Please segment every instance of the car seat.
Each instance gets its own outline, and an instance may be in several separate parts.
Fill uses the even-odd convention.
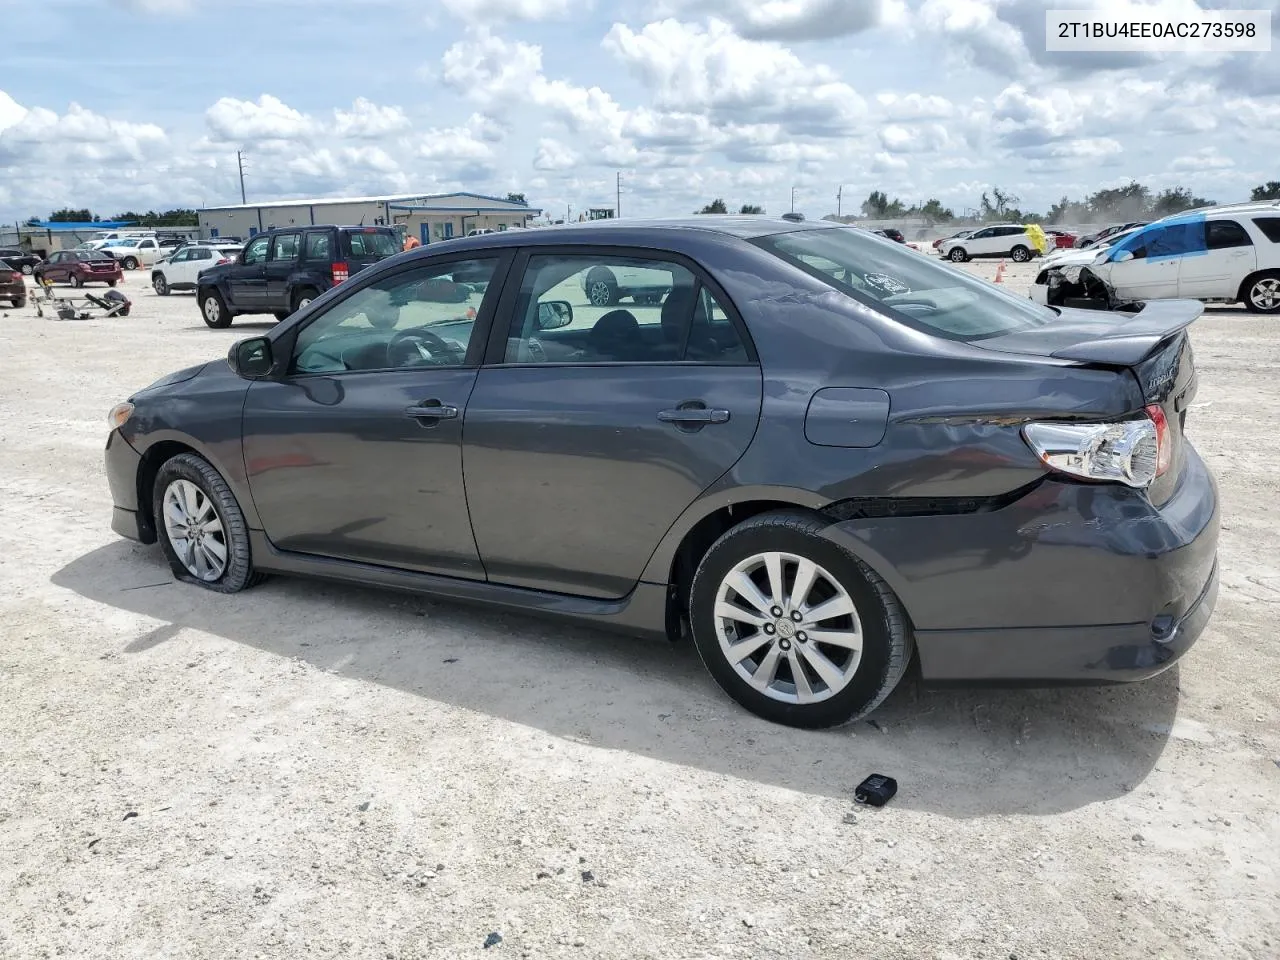
[[[641,334],[637,318],[629,311],[620,309],[608,312],[599,318],[588,333],[587,344],[589,352],[595,355],[596,360],[629,361],[650,359],[650,351]]]

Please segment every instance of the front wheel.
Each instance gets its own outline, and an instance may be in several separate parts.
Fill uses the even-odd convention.
[[[901,680],[914,648],[901,607],[887,584],[855,555],[818,534],[830,522],[814,515],[781,512],[758,515],[729,530],[709,549],[697,568],[690,594],[690,624],[699,655],[717,683],[743,707],[770,721],[805,728],[831,727],[866,715],[882,702]]]
[[[1247,310],[1254,313],[1269,314],[1280,313],[1280,271],[1272,271],[1255,276],[1247,281],[1243,299]]]
[[[221,593],[234,593],[253,585],[263,578],[252,569],[247,527],[243,514],[226,482],[208,462],[196,454],[188,453],[171,458],[160,467],[154,485],[152,503],[163,551],[177,579]]]
[[[949,252],[948,257],[952,262],[958,263],[965,262],[968,258],[966,251],[960,247],[956,247]]]
[[[162,296],[167,296],[171,293],[164,274],[157,274],[153,279],[153,287],[157,295]]]
[[[616,280],[612,272],[606,269],[595,269],[587,276],[586,291],[588,299],[592,305],[599,307],[611,306],[618,301],[618,290]]]
[[[84,282],[79,275],[72,273],[69,279],[70,285],[74,288],[82,287]]]
[[[1026,246],[1018,245],[1011,250],[1010,257],[1014,262],[1021,263],[1029,261],[1031,257],[1030,250]]]
[[[24,264],[21,269],[22,273],[27,276],[33,276],[33,267],[29,264]]]
[[[199,295],[199,306],[203,318],[209,328],[222,329],[230,326],[232,317],[225,303],[219,293],[215,290],[206,289],[201,291]]]
[[[126,270],[133,270],[137,268],[140,262],[134,257],[126,257],[122,262],[122,268]]]

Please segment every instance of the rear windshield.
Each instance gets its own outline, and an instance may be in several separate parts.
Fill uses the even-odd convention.
[[[1006,292],[986,281],[902,245],[853,228],[827,228],[784,233],[757,239],[754,243],[838,290],[915,329],[951,340],[975,341],[1047,325],[1056,319],[1057,312]]]
[[[91,261],[106,260],[110,261],[115,259],[109,254],[101,251],[81,251],[78,255],[81,260]]]
[[[348,250],[349,255],[353,257],[388,257],[398,252],[397,247],[393,234],[388,231],[376,230],[367,231],[350,231],[346,233]]]

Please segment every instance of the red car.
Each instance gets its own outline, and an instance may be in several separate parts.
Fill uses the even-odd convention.
[[[23,275],[20,267],[12,266],[6,261],[0,260],[0,300],[8,300],[14,308],[22,308],[26,306],[27,298],[27,293]]]
[[[1055,248],[1074,248],[1078,235],[1066,231],[1056,230],[1046,230],[1045,232],[1049,238],[1053,240]]]
[[[66,250],[53,253],[50,258],[34,268],[34,275],[39,282],[59,283],[66,282],[75,288],[90,282],[104,282],[113,287],[124,278],[119,263],[109,253],[93,250]]]

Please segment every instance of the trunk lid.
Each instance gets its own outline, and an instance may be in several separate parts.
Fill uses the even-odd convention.
[[[1134,314],[1062,308],[1059,323],[977,342],[979,346],[998,351],[1031,355],[1125,370],[1137,380],[1145,407],[1158,406],[1166,421],[1171,452],[1170,469],[1147,489],[1152,501],[1160,505],[1172,495],[1185,461],[1185,426],[1189,407],[1196,394],[1197,382],[1192,346],[1186,328],[1203,313],[1203,305],[1195,300],[1150,301]]]

